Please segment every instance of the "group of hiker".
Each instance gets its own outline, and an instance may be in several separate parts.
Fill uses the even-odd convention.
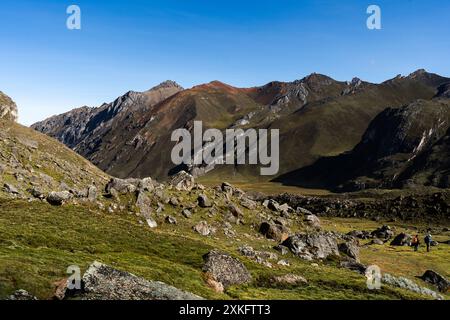
[[[414,235],[411,241],[411,245],[414,249],[414,251],[418,251],[419,245],[420,247],[420,242],[419,235]],[[432,241],[432,237],[430,232],[428,232],[424,238],[424,241],[426,245],[427,251],[428,252],[430,252],[430,249]]]

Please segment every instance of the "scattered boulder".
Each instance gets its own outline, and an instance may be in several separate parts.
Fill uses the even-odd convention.
[[[232,285],[236,285],[248,283],[252,281],[252,277],[246,267],[237,259],[225,253],[215,250],[214,250],[203,256],[205,263],[202,270],[206,273],[211,276],[212,279],[222,284],[225,289]]]
[[[321,222],[319,218],[315,215],[314,214],[310,214],[305,216],[305,222],[310,226],[316,229],[320,229],[321,227]]]
[[[9,300],[20,300],[24,301],[29,300],[39,300],[34,296],[25,290],[21,289],[20,289],[18,290],[17,290],[12,294],[9,296]]]
[[[289,249],[287,247],[280,244],[278,245],[273,247],[273,249],[281,253],[281,255],[287,255],[289,253]]]
[[[284,274],[286,275],[274,276],[269,279],[270,283],[274,285],[289,286],[294,286],[303,284],[307,284],[307,280],[303,277],[299,275],[291,274]]]
[[[89,201],[93,202],[96,201],[97,197],[97,188],[94,186],[90,186],[88,189],[87,193],[87,197]]]
[[[384,225],[383,226],[371,232],[371,236],[380,239],[384,239],[386,240],[391,238],[394,236],[394,232],[391,228],[390,226]]]
[[[233,194],[233,190],[234,190],[233,186],[229,183],[227,182],[223,182],[221,186],[221,190],[230,196],[234,195]]]
[[[83,291],[80,296],[84,300],[199,300],[203,298],[188,292],[186,292],[161,282],[152,281],[148,281],[144,279],[127,272],[117,270],[111,267],[95,261],[88,269],[83,276],[82,280],[83,284]]]
[[[169,200],[169,204],[175,207],[177,207],[179,204],[179,202],[177,198],[175,197],[171,197]]]
[[[198,200],[198,205],[203,208],[205,208],[212,207],[212,203],[205,194],[200,194],[197,200]]]
[[[137,186],[140,191],[152,191],[156,188],[155,187],[156,182],[150,177],[149,177],[141,179],[138,183],[138,186]]]
[[[228,206],[228,208],[232,215],[237,219],[242,219],[244,215],[241,209],[236,205],[232,203],[231,202]]]
[[[186,209],[182,210],[182,214],[185,218],[189,218],[188,219],[192,217],[192,214],[190,210]]]
[[[245,245],[238,248],[239,253],[253,260],[258,263],[267,267],[272,268],[272,264],[267,260],[278,260],[278,255],[274,253],[266,251],[260,251],[254,250],[252,247]]]
[[[6,183],[5,183],[3,187],[3,189],[6,193],[15,194],[15,195],[19,194],[19,192],[17,188],[10,184]]]
[[[395,246],[409,246],[411,242],[412,238],[412,236],[405,233],[400,233],[391,241],[390,245]]]
[[[127,179],[111,178],[111,179],[107,184],[105,188],[105,192],[108,194],[111,194],[111,190],[113,189],[119,193],[121,194],[134,193],[137,189],[140,182],[140,180],[138,179]]]
[[[205,279],[206,285],[216,292],[221,293],[223,293],[225,289],[222,283],[219,282],[214,279],[210,274],[206,273],[204,277]]]
[[[383,245],[384,243],[383,241],[377,238],[375,238],[369,242],[369,245]]]
[[[292,236],[285,240],[282,244],[287,247],[295,254],[299,257],[306,260],[324,259],[329,256],[334,255],[339,256],[339,252],[338,247],[335,236],[329,233],[313,233],[311,234],[299,233]]]
[[[342,243],[338,245],[338,250],[348,256],[352,258],[357,262],[359,262],[359,251],[360,253],[359,247],[357,241],[351,241],[343,243]]]
[[[167,222],[165,223],[172,224],[176,225],[177,223],[177,222],[176,218],[175,218],[171,216],[166,216],[165,221]]]
[[[297,207],[296,212],[296,213],[301,214],[308,215],[312,215],[312,212],[306,209],[301,207]]]
[[[207,236],[212,234],[215,233],[215,228],[211,227],[206,221],[201,221],[193,227],[193,230],[203,236]]]
[[[354,230],[346,234],[352,237],[365,240],[366,239],[372,238],[372,236],[370,232],[368,231],[364,231]]]
[[[245,197],[243,197],[240,202],[241,206],[250,210],[255,210],[257,206],[256,202]]]
[[[149,218],[152,212],[152,206],[151,208],[152,202],[150,198],[149,198],[145,192],[140,191],[138,194],[137,199],[135,204],[138,209],[140,214],[145,218]]]
[[[274,240],[278,242],[282,242],[288,238],[289,236],[289,232],[290,232],[288,228],[282,225],[266,222],[264,222],[260,225],[259,232],[267,238],[270,239]]]
[[[41,200],[45,198],[45,196],[44,192],[40,189],[36,187],[33,187],[27,190],[34,198],[41,199]]]
[[[152,217],[148,216],[147,218],[146,216],[146,221],[149,227],[152,228],[152,229],[157,227],[158,225],[157,223]]]
[[[62,191],[58,192],[51,192],[47,197],[47,202],[55,206],[60,206],[62,205],[69,200],[70,200],[72,196],[70,192],[66,191]]]
[[[427,270],[421,277],[422,280],[436,286],[439,290],[441,292],[445,293],[449,291],[450,286],[450,282],[443,276],[436,272],[432,270]]]
[[[180,171],[171,178],[169,184],[175,187],[176,190],[181,191],[191,191],[195,185],[195,180],[193,176],[188,173],[184,171]]]
[[[341,261],[340,266],[359,273],[364,275],[366,271],[367,267],[354,259],[347,259],[343,261]]]

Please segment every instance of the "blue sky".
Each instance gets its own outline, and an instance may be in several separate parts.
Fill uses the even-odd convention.
[[[19,106],[20,122],[27,125],[50,116],[84,105],[95,106],[111,101],[128,90],[145,90],[167,79],[175,80],[186,88],[214,80],[218,80],[240,87],[261,85],[273,80],[289,81],[301,78],[312,72],[324,73],[338,80],[349,80],[355,76],[374,82],[380,82],[400,74],[407,74],[419,68],[450,76],[450,37],[446,36],[450,28],[450,2],[439,0],[385,0],[381,1],[349,0],[336,1],[332,0],[254,0],[147,0],[71,0],[2,0],[0,6],[1,67],[0,90],[11,96]],[[81,7],[82,14],[82,30],[68,30],[66,26],[66,8],[73,3]],[[382,12],[382,30],[368,30],[366,26],[366,9],[371,4],[380,5]]]

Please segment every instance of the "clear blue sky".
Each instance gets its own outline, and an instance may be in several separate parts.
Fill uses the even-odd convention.
[[[250,0],[122,0],[2,0],[0,6],[1,67],[0,88],[18,103],[21,123],[28,124],[82,105],[96,106],[111,101],[128,90],[146,90],[164,80],[172,79],[187,87],[217,79],[230,84],[244,87],[261,85],[273,80],[290,81],[314,72],[324,73],[339,80],[350,80],[354,75],[372,82],[380,82],[400,74],[407,74],[419,68],[450,76],[450,1],[436,0],[375,0],[371,1],[331,0]],[[366,28],[366,10],[369,4],[378,4],[382,10],[382,31],[371,31]],[[66,8],[72,4],[80,5],[82,12],[82,29],[77,32],[66,29]]]

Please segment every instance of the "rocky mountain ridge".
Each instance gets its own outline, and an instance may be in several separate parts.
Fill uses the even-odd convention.
[[[375,116],[388,107],[397,108],[421,99],[430,100],[438,93],[438,88],[450,80],[423,70],[419,70],[407,76],[400,76],[379,84],[371,84],[356,78],[348,82],[340,82],[323,75],[314,74],[293,82],[272,82],[264,86],[251,88],[236,88],[217,81],[184,90],[177,88],[152,107],[140,108],[134,99],[125,99],[130,103],[123,103],[121,97],[116,102],[103,107],[104,111],[98,113],[100,119],[112,119],[107,121],[96,121],[95,117],[89,118],[92,125],[82,125],[83,138],[76,135],[80,121],[70,121],[78,116],[69,114],[37,123],[33,128],[50,135],[65,143],[108,173],[124,178],[152,176],[165,181],[170,175],[182,169],[198,175],[207,172],[212,177],[234,176],[238,179],[256,178],[258,174],[257,166],[215,166],[214,170],[198,168],[177,168],[170,162],[170,152],[175,143],[170,141],[170,134],[174,129],[183,128],[191,129],[195,120],[203,121],[205,129],[212,127],[224,130],[228,128],[280,128],[280,175],[310,165],[320,157],[342,153],[354,148]],[[118,106],[131,112],[115,112]]]

